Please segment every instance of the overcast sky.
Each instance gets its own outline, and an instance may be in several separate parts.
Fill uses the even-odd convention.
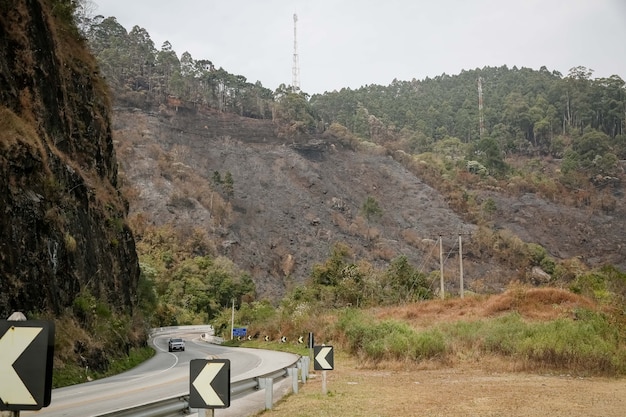
[[[292,85],[294,33],[293,13],[298,14],[297,35],[301,90],[311,94],[375,84],[389,85],[393,79],[404,80],[431,78],[443,73],[454,75],[462,70],[504,65],[539,69],[542,65],[566,75],[573,66],[584,66],[594,70],[593,78],[606,77],[615,74],[626,80],[626,0],[231,0],[92,0],[96,5],[94,13],[114,17],[129,31],[136,25],[147,29],[158,51],[167,39],[179,56],[187,50],[195,60],[207,59],[231,73],[245,76],[250,83],[258,81],[273,91],[281,84]]]

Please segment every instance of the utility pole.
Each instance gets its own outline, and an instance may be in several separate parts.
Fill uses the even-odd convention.
[[[297,23],[298,19],[297,14],[294,13],[293,17],[294,25],[294,32],[293,55],[292,80],[292,92],[296,93],[300,91],[300,84],[299,77],[300,73],[299,62],[299,58],[297,50]]]
[[[231,320],[231,340],[235,339],[234,338],[234,310],[235,300],[233,297],[232,301]]]
[[[460,298],[464,298],[464,283],[463,268],[462,247],[462,240],[460,232],[459,234],[459,259],[460,265],[459,263],[460,273]]]
[[[444,289],[444,276],[443,257],[442,236],[441,234],[439,237],[440,260],[440,296],[442,300],[445,298]]]
[[[479,134],[481,139],[483,138],[484,132],[484,122],[483,105],[482,84],[482,77],[479,76],[477,82],[478,89],[479,103]]]

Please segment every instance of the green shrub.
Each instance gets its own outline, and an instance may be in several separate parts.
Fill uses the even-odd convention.
[[[495,353],[507,356],[516,354],[518,340],[524,340],[527,336],[527,327],[518,313],[512,313],[496,319],[492,321],[487,322],[482,330],[483,336],[483,349],[488,352]]]
[[[377,323],[355,310],[349,310],[341,316],[338,326],[345,333],[351,352],[374,361],[387,360],[413,360],[417,361],[432,358],[444,354],[447,348],[443,335],[438,329],[421,332],[417,332],[405,323],[393,321],[384,321]]]
[[[439,330],[430,330],[417,333],[414,336],[411,340],[411,347],[410,351],[413,359],[418,360],[429,359],[439,357],[447,352],[448,348],[443,335]]]
[[[551,275],[555,273],[556,267],[556,263],[553,259],[549,257],[544,257],[541,261],[539,265],[542,269],[542,270]]]
[[[617,333],[601,315],[592,313],[582,320],[577,321],[562,319],[547,323],[539,323],[530,327],[531,332],[528,338],[519,341],[519,349],[518,354],[531,360],[543,363],[550,366],[580,371],[589,371],[605,373],[616,373],[621,366],[617,361],[620,351]]]
[[[72,310],[75,316],[85,324],[87,324],[92,318],[97,306],[97,302],[94,296],[87,290],[83,290],[74,300],[72,307]]]
[[[461,349],[469,350],[474,349],[531,363],[537,366],[582,373],[621,374],[626,368],[626,351],[620,338],[619,330],[602,314],[582,309],[575,312],[576,320],[568,319],[560,319],[548,322],[526,323],[518,313],[509,314],[496,319],[472,322],[461,322],[440,326],[441,330],[449,341],[453,341]]]
[[[607,287],[607,280],[605,275],[598,272],[592,272],[585,274],[579,275],[570,286],[570,290],[575,293],[591,297],[599,301],[610,301],[611,294]]]

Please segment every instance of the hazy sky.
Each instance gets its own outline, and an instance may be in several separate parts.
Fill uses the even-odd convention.
[[[273,91],[282,83],[292,85],[292,75],[294,30],[293,13],[298,15],[297,34],[301,89],[310,94],[374,84],[389,85],[393,79],[404,80],[431,78],[443,73],[458,74],[461,70],[504,65],[539,69],[542,65],[566,75],[573,66],[584,66],[594,70],[593,77],[606,77],[615,74],[626,80],[626,0],[252,0],[92,0],[96,6],[94,13],[114,17],[129,31],[136,25],[147,29],[158,51],[167,39],[179,56],[187,50],[194,59],[207,59],[231,73],[245,76],[250,83],[258,81]]]

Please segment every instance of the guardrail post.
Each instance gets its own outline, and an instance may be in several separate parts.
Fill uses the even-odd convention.
[[[287,368],[288,375],[291,377],[292,381],[292,389],[293,393],[297,394],[298,392],[298,368],[294,367],[290,368]]]
[[[302,358],[301,358],[297,361],[296,365],[297,371],[297,375],[296,379],[300,378],[301,377],[303,373]]]
[[[310,358],[307,356],[303,357],[301,357],[302,365],[302,382],[305,384],[309,374],[309,368]]]
[[[259,378],[259,387],[265,389],[265,410],[272,410],[273,400],[273,378]]]

